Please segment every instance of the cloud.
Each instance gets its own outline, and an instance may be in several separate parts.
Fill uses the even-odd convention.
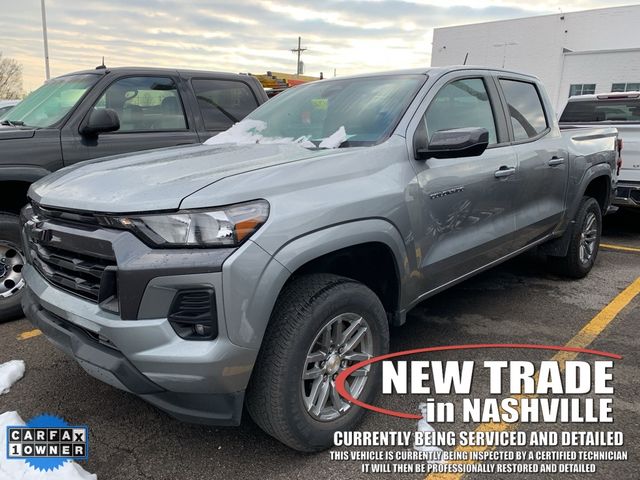
[[[557,12],[560,3],[548,0],[529,5],[515,0],[492,2],[480,0],[303,0],[189,0],[47,0],[50,61],[53,76],[98,65],[103,55],[108,66],[132,65],[203,69],[238,72],[295,71],[295,55],[289,50],[295,47],[299,34],[308,50],[302,54],[307,74],[332,76],[334,69],[341,74],[429,65],[433,27]],[[3,2],[0,24],[0,51],[24,64],[24,87],[29,90],[38,87],[44,79],[40,0],[23,0],[19,2]],[[594,3],[587,0],[572,0],[561,3],[564,11],[617,4],[609,2]]]

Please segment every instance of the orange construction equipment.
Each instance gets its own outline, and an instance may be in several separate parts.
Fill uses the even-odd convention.
[[[256,75],[250,74],[260,81],[260,82],[267,92],[268,96],[272,97],[288,88],[301,84],[322,79],[322,73],[320,77],[316,77],[268,71],[265,75]]]

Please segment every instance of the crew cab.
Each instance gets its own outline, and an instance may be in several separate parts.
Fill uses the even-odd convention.
[[[560,127],[571,126],[609,126],[614,127],[619,131],[620,147],[624,146],[624,156],[619,163],[619,177],[615,198],[613,202],[614,206],[640,209],[640,92],[614,92],[610,93],[595,94],[570,97],[560,117]]]
[[[20,299],[23,283],[21,272],[24,260],[19,244],[18,212],[25,205],[27,191],[31,183],[58,169],[84,160],[136,151],[202,142],[239,121],[268,98],[257,79],[244,75],[199,71],[129,67],[123,68],[104,68],[73,73],[52,79],[31,94],[0,119],[0,190],[3,194],[0,209],[0,321],[21,316]]]
[[[120,156],[108,161],[84,162],[36,182],[29,190],[30,204],[22,211],[26,285],[23,305],[28,318],[58,347],[76,359],[91,376],[139,396],[181,420],[238,426],[244,407],[264,430],[290,447],[303,451],[318,451],[331,445],[334,431],[353,429],[365,411],[341,395],[335,383],[339,375],[356,364],[389,352],[389,325],[402,325],[410,309],[446,288],[539,245],[556,272],[572,279],[587,276],[598,255],[603,212],[607,211],[616,185],[617,131],[609,127],[561,131],[542,84],[536,78],[509,71],[464,66],[413,70],[321,80],[285,91],[204,144]],[[347,376],[344,392],[371,405],[379,393],[379,363],[372,363]]]

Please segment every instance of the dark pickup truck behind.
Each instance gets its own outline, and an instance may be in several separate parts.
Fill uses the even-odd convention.
[[[21,315],[20,296],[23,283],[21,272],[24,263],[20,247],[18,213],[26,201],[26,193],[31,183],[61,168],[84,160],[130,152],[202,142],[239,121],[268,98],[256,78],[244,75],[198,71],[128,67],[124,68],[101,68],[69,74],[51,80],[32,93],[15,108],[0,118],[0,190],[2,198],[0,205],[0,322]]]

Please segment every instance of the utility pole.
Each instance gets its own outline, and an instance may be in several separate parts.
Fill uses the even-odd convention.
[[[308,50],[305,48],[301,48],[301,37],[298,37],[298,48],[296,49],[291,49],[292,53],[297,53],[297,64],[296,75],[298,76],[302,74],[301,64],[301,60],[300,60],[302,52]]]
[[[505,42],[501,43],[492,45],[495,47],[503,47],[503,55],[502,68],[504,68],[505,67],[507,46],[511,46],[518,45],[518,43],[514,42]]]
[[[45,74],[46,80],[50,80],[50,71],[49,60],[48,43],[47,32],[46,17],[45,0],[41,0],[41,10],[42,18],[43,36],[44,46],[45,68]]]

